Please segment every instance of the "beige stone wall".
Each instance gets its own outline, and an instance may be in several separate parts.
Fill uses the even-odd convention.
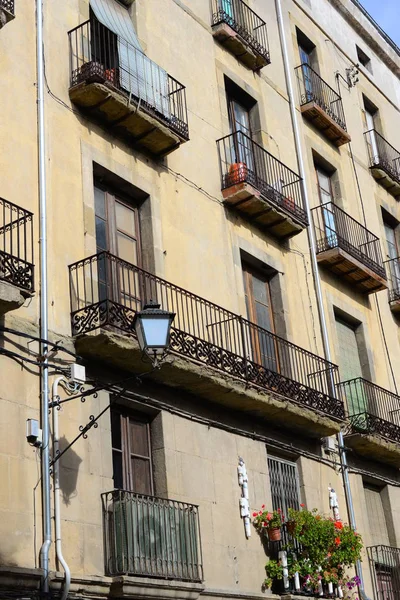
[[[251,7],[267,21],[272,63],[255,75],[212,39],[209,6],[205,0],[136,0],[131,9],[140,39],[147,54],[187,87],[190,140],[161,162],[150,160],[77,112],[69,100],[68,31],[88,18],[88,0],[45,0],[45,49],[47,82],[52,93],[46,94],[49,274],[49,322],[54,339],[71,335],[68,265],[95,252],[93,180],[93,163],[99,164],[149,194],[151,210],[147,225],[151,230],[156,274],[237,313],[246,314],[240,256],[244,251],[277,269],[284,294],[282,311],[289,340],[316,353],[323,354],[306,231],[282,245],[235,213],[227,212],[222,205],[216,140],[229,133],[223,76],[229,77],[259,102],[262,145],[287,166],[298,171],[274,4],[272,0],[252,0]],[[163,494],[200,505],[206,587],[257,594],[261,587],[265,557],[255,533],[247,542],[238,512],[237,455],[244,456],[250,475],[250,496],[252,509],[270,499],[265,444],[162,413],[164,444],[159,455],[167,479]],[[295,39],[296,25],[316,43],[321,76],[334,88],[336,70],[345,76],[345,69],[356,63],[355,43],[365,50],[373,62],[373,75],[361,68],[359,84],[350,91],[340,87],[369,230],[380,237],[385,255],[381,205],[400,221],[400,204],[370,177],[362,120],[362,93],[379,106],[384,136],[398,149],[400,127],[398,79],[328,0],[311,1],[312,11],[304,1],[284,0],[284,17],[292,68],[299,63]],[[39,466],[37,453],[25,443],[25,419],[39,416],[40,391],[38,373],[0,356],[0,480],[0,560],[18,566],[35,567],[40,543],[40,484],[36,492],[36,514],[33,497]],[[35,238],[36,290],[40,290],[39,272],[34,3],[18,0],[15,19],[0,31],[0,76],[3,92],[0,99],[0,196],[35,213]],[[100,494],[112,488],[110,433],[107,418],[63,461],[63,523],[65,554],[75,575],[104,575]],[[365,298],[346,284],[320,270],[333,360],[337,362],[339,354],[334,326],[334,306],[365,324],[373,381],[390,390],[394,389],[377,312],[379,306],[394,373],[400,371],[399,328],[389,308],[385,291]],[[348,144],[337,149],[300,118],[301,135],[307,175],[306,183],[312,207],[318,205],[312,151],[319,153],[338,171],[341,206],[361,223],[362,212]],[[342,513],[347,514],[340,475],[329,466],[302,456],[298,460],[303,498],[309,507],[328,512],[328,485],[333,485],[338,491]],[[60,414],[60,429],[67,442],[74,438],[81,424],[108,402],[105,394],[98,399],[66,406]],[[38,333],[38,293],[4,321],[9,326]],[[356,518],[362,535],[368,540],[361,475],[352,475]],[[400,544],[398,487],[388,486],[386,493],[394,531],[393,543]],[[13,337],[4,341],[4,347],[29,355],[27,343]],[[363,560],[366,582],[370,586],[367,561]],[[369,30],[371,26],[360,16],[363,25]]]

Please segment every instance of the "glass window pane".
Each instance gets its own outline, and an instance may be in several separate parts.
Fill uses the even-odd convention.
[[[263,280],[253,275],[252,278],[253,288],[253,292],[254,300],[262,303],[266,305],[269,304],[267,289],[267,283]]]
[[[133,264],[137,265],[137,242],[129,237],[122,233],[118,232],[117,237],[118,252],[118,256],[122,259]]]
[[[123,231],[131,236],[135,236],[136,232],[135,221],[135,213],[133,209],[126,206],[116,201],[115,205],[116,223],[117,229]]]
[[[123,480],[123,476],[122,457],[122,453],[117,451],[113,451],[113,456],[112,454],[113,462],[113,475],[114,487],[118,489],[124,489]]]
[[[107,242],[106,223],[104,220],[96,216],[95,222],[96,234],[96,243],[98,251],[107,250]]]
[[[95,213],[97,217],[98,216],[104,219],[106,219],[105,193],[104,191],[94,186]]]
[[[148,457],[149,453],[148,427],[147,423],[130,419],[129,425],[130,439],[130,450],[132,454],[137,454]]]
[[[133,456],[131,459],[132,481],[133,491],[137,493],[148,494],[148,495],[152,493],[151,485],[151,481],[150,460],[138,458]]]
[[[271,323],[270,312],[267,306],[261,304],[257,302],[255,304],[257,325],[271,332]]]
[[[112,411],[111,414],[111,423],[112,443],[112,447],[116,449],[122,449],[121,436],[121,417],[118,412]]]

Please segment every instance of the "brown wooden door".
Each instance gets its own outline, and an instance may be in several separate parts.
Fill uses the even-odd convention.
[[[153,474],[151,452],[150,423],[143,417],[129,414],[114,408],[111,413],[112,446],[113,458],[113,470],[114,488],[123,489],[137,493],[151,495],[153,494]]]
[[[99,260],[99,293],[100,299],[107,298],[132,309],[136,310],[141,297],[139,276],[136,270],[129,265],[141,266],[140,235],[138,209],[131,205],[128,201],[101,187],[95,186],[94,192],[95,198],[96,242],[98,252],[107,251],[122,261],[108,260]]]
[[[274,333],[275,331],[273,309],[269,283],[269,279],[246,265],[243,265],[243,270],[245,294],[247,311],[249,321],[254,325],[250,327],[249,335],[252,351],[252,357],[253,361],[275,372],[279,372],[278,350],[276,340],[267,332]]]

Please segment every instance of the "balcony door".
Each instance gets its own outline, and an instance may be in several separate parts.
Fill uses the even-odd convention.
[[[317,165],[316,170],[318,192],[321,204],[323,206],[322,211],[323,222],[321,225],[324,227],[327,246],[332,247],[336,247],[338,244],[333,199],[331,175]]]
[[[233,4],[234,0],[219,0],[219,2],[220,10],[224,13],[224,17],[229,19],[233,19],[234,17],[234,11]]]
[[[388,223],[384,221],[385,236],[386,240],[387,254],[389,261],[389,268],[392,288],[398,293],[400,290],[400,265],[399,250],[397,241],[396,236],[396,230]]]
[[[299,44],[298,49],[299,49],[300,63],[302,66],[302,75],[303,79],[304,91],[306,97],[305,99],[307,102],[313,100],[313,95],[312,68],[312,51],[306,50],[303,46]]]
[[[270,284],[268,278],[264,276],[247,265],[243,265],[243,270],[245,294],[247,313],[248,319],[251,323],[246,328],[246,339],[251,348],[252,360],[256,363],[274,372],[279,372],[278,351],[276,341],[272,335],[275,331],[273,309],[271,297]]]
[[[252,136],[250,116],[250,112],[248,108],[236,98],[228,95],[228,104],[230,131],[231,134],[236,133],[233,137],[231,149],[232,163],[243,163],[249,172],[254,172],[254,157],[253,146],[251,140]]]
[[[337,333],[339,354],[338,359],[341,381],[348,381],[363,377],[362,367],[355,327],[340,318],[336,317],[336,329]],[[368,400],[362,382],[355,382],[346,388],[346,395],[347,405],[350,417],[356,417],[353,423],[362,429],[365,425],[365,415],[368,411]]]
[[[379,152],[375,130],[376,129],[375,116],[372,112],[365,108],[366,131],[369,132],[366,137],[367,139],[367,143],[371,160],[375,164],[380,163]]]
[[[95,205],[95,216],[97,253],[108,252],[121,261],[106,257],[99,259],[98,274],[99,300],[108,299],[134,310],[138,308],[140,301],[139,277],[133,266],[140,266],[141,260],[138,209],[114,193],[96,185],[94,189]]]

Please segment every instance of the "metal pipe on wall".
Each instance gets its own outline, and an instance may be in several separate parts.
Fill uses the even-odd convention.
[[[40,258],[40,337],[44,340],[48,340],[48,294],[47,271],[47,209],[46,186],[46,162],[44,99],[44,55],[43,32],[43,0],[36,0],[36,39],[37,61],[37,100],[38,156],[39,194],[39,213],[40,217],[39,234]],[[41,354],[43,358],[41,373],[41,426],[43,433],[43,442],[41,454],[42,504],[43,542],[40,551],[40,566],[43,571],[42,584],[42,591],[47,594],[49,590],[49,552],[51,541],[50,475],[49,462],[49,401],[48,362],[47,358],[48,346],[46,342],[41,342]]]
[[[60,497],[60,462],[55,460],[59,453],[59,414],[58,407],[53,407],[52,411],[53,429],[53,471],[54,493],[54,512],[55,534],[56,555],[65,572],[65,583],[62,595],[60,600],[67,600],[70,588],[71,580],[71,575],[69,567],[63,555],[62,548],[61,516]],[[55,402],[59,399],[58,389],[59,385],[68,386],[68,381],[62,376],[55,378],[52,387],[52,401]]]
[[[284,67],[295,144],[300,177],[301,175],[305,207],[309,223],[307,230],[309,243],[313,275],[315,286],[317,303],[320,321],[321,332],[325,356],[328,361],[332,362],[329,341],[325,311],[323,303],[323,297],[317,259],[317,250],[314,232],[312,225],[312,218],[308,193],[306,183],[306,174],[303,157],[300,134],[296,111],[295,98],[292,81],[292,71],[290,67],[289,59],[284,27],[282,8],[282,0],[275,0],[278,24]],[[341,464],[343,477],[343,482],[350,525],[354,530],[356,527],[355,514],[349,477],[347,459],[342,431],[337,436]],[[360,579],[360,590],[364,593],[364,585],[361,564],[358,560],[356,566],[356,571],[357,575]],[[332,389],[335,390],[335,384],[332,380]]]

